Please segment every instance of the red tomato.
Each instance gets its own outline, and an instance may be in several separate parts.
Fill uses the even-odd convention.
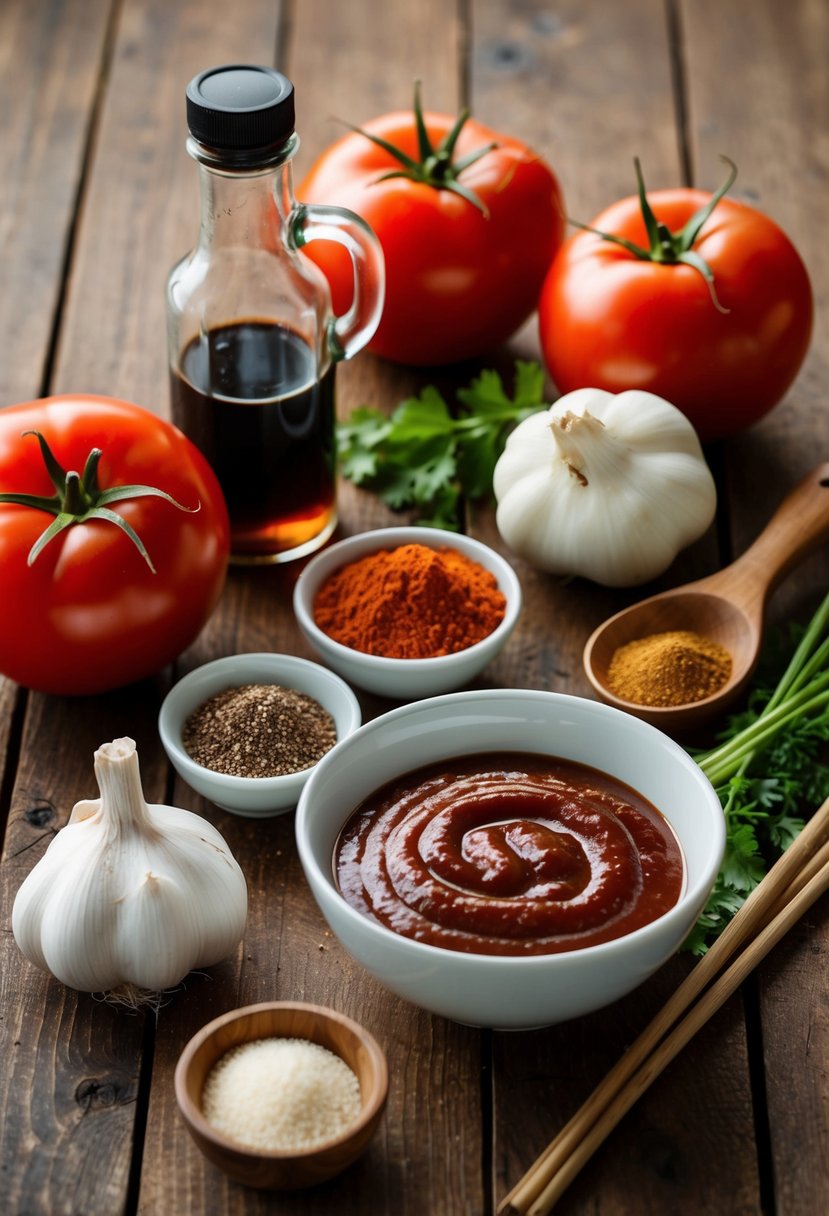
[[[497,146],[457,173],[457,186],[476,195],[484,211],[446,185],[440,186],[402,176],[379,180],[385,174],[402,169],[400,162],[366,135],[381,137],[420,164],[416,114],[395,112],[366,123],[364,133],[350,132],[323,152],[299,188],[298,195],[304,201],[347,207],[365,219],[380,239],[386,262],[386,299],[380,325],[368,349],[395,362],[416,365],[448,363],[487,353],[514,333],[534,310],[543,279],[564,234],[564,208],[558,182],[545,162],[520,141],[499,134],[470,118],[464,123],[454,149],[455,164],[494,141]],[[330,282],[335,313],[343,313],[351,303],[353,273],[346,251],[331,242],[313,241],[303,249],[321,268]],[[450,116],[428,112],[422,117],[433,147],[451,132],[457,121]],[[454,169],[440,169],[452,182]]]
[[[615,392],[641,388],[666,398],[686,414],[704,442],[735,434],[767,413],[786,394],[806,355],[812,328],[812,294],[805,266],[788,238],[772,220],[746,205],[721,197],[690,248],[711,268],[718,309],[702,273],[691,265],[644,260],[586,230],[577,233],[564,243],[543,285],[539,306],[541,344],[548,368],[561,394],[587,385]],[[701,191],[683,188],[653,192],[647,196],[656,219],[676,233],[713,196]],[[616,203],[597,217],[590,227],[648,248],[649,242],[637,195]]]
[[[3,593],[0,597],[0,672],[29,688],[56,694],[88,694],[118,687],[151,674],[171,661],[195,639],[218,600],[225,579],[229,549],[229,526],[225,502],[214,474],[196,447],[176,428],[140,407],[104,396],[64,396],[34,401],[0,410],[0,493],[52,497],[55,492],[36,437],[22,432],[39,431],[62,469],[81,472],[92,448],[102,449],[97,480],[101,489],[145,484],[162,490],[190,510],[184,511],[159,496],[130,497],[107,508],[122,517],[141,539],[155,572],[122,527],[103,518],[74,523],[55,535],[28,565],[28,554],[55,516],[31,506],[0,502],[0,565]]]

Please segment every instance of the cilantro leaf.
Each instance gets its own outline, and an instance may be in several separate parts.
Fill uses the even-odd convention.
[[[420,446],[418,463],[412,471],[412,497],[415,503],[427,505],[439,496],[444,486],[452,483],[456,473],[457,465],[451,441],[443,441]]]
[[[517,361],[511,399],[498,372],[482,370],[467,388],[458,389],[455,415],[437,388],[427,385],[418,395],[402,401],[389,417],[367,406],[357,408],[336,429],[341,474],[353,483],[376,492],[392,510],[420,508],[419,523],[458,531],[460,498],[479,499],[491,496],[494,469],[510,430],[525,417],[543,408],[544,372],[538,363]]]
[[[376,476],[377,470],[377,455],[371,451],[356,444],[341,457],[341,472],[346,478],[359,485],[370,480]]]
[[[500,375],[495,370],[483,370],[472,382],[469,387],[458,390],[458,399],[472,411],[480,415],[499,413],[510,408],[513,404],[506,395]]]
[[[367,449],[372,449],[385,440],[392,426],[391,421],[378,411],[367,407],[359,407],[352,412],[349,421],[338,426],[338,436],[340,444],[347,449],[353,446],[357,446]]]
[[[515,404],[523,409],[537,409],[536,403],[543,398],[544,384],[544,373],[542,367],[537,362],[517,361],[514,388],[514,398]]]
[[[342,474],[356,484],[366,483],[376,476],[379,458],[377,450],[387,437],[392,426],[390,420],[376,410],[362,407],[353,411],[348,422],[337,426],[337,441]]]
[[[454,423],[446,403],[438,391],[433,386],[426,386],[419,396],[407,399],[397,407],[391,417],[389,429],[383,441],[396,445],[404,446],[439,436],[452,434]]]
[[[469,499],[479,499],[484,497],[490,492],[496,463],[502,447],[498,442],[498,435],[491,430],[485,430],[481,434],[468,437],[459,455],[458,464],[459,477]]]
[[[726,887],[741,893],[747,893],[759,882],[765,872],[765,866],[762,858],[759,854],[756,835],[751,825],[743,823],[731,828],[721,870],[722,881]]]

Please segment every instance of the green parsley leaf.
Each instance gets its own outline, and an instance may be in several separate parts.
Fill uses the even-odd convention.
[[[758,852],[757,838],[751,825],[742,823],[731,828],[721,870],[722,879],[725,886],[739,893],[748,893],[760,880],[765,872],[765,866]]]
[[[514,403],[524,409],[537,409],[535,403],[543,397],[544,383],[544,370],[537,362],[517,361],[514,388]]]
[[[459,454],[458,463],[458,474],[467,496],[471,499],[480,499],[486,497],[491,491],[495,465],[502,449],[498,441],[499,435],[488,428],[478,435],[470,434],[466,439]]]
[[[454,423],[446,403],[436,388],[427,385],[418,397],[411,398],[403,402],[393,413],[391,419],[392,425],[384,438],[384,442],[397,446],[403,446],[432,439],[437,436],[450,436],[453,431]]]
[[[355,484],[374,491],[394,510],[420,508],[419,523],[458,531],[460,497],[476,500],[490,496],[495,465],[511,429],[528,415],[544,408],[544,371],[538,363],[517,361],[511,398],[497,372],[484,369],[469,386],[458,391],[455,415],[435,386],[427,386],[416,396],[403,401],[389,417],[367,406],[359,407],[336,429],[341,474]]]
[[[377,473],[377,455],[370,450],[355,444],[342,458],[341,469],[342,475],[358,485],[373,479]]]

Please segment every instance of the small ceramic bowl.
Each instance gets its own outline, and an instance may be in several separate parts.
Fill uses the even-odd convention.
[[[498,655],[515,627],[521,607],[521,586],[510,564],[490,547],[468,536],[434,528],[414,527],[392,527],[358,534],[336,543],[317,554],[302,571],[295,585],[293,600],[295,615],[308,642],[327,664],[352,684],[371,692],[397,700],[412,700],[459,688],[473,679]],[[337,642],[317,626],[314,617],[314,600],[322,585],[338,568],[379,550],[390,550],[406,544],[419,544],[434,549],[453,548],[493,573],[506,600],[505,616],[493,632],[477,643],[453,654],[421,659],[398,659],[363,653]]]
[[[192,788],[221,808],[245,817],[267,817],[288,811],[295,806],[313,767],[285,775],[269,777],[240,777],[216,772],[195,762],[182,745],[182,731],[189,716],[210,697],[226,689],[246,684],[276,684],[302,692],[316,699],[334,718],[338,743],[360,726],[361,712],[356,696],[343,680],[320,665],[297,657],[273,653],[247,653],[221,658],[196,668],[175,684],[163,701],[159,716],[159,733],[167,754],[178,773]]]
[[[581,1016],[613,1002],[643,982],[679,948],[698,917],[713,886],[723,855],[725,834],[721,801],[700,768],[679,745],[655,728],[626,713],[588,699],[542,691],[505,689],[461,691],[409,704],[374,719],[330,751],[316,767],[301,796],[295,823],[299,855],[307,880],[328,924],[347,952],[390,990],[416,1005],[461,1023],[504,1029],[529,1029]],[[559,953],[521,956],[461,952],[401,935],[349,905],[337,885],[332,858],[343,826],[363,800],[388,783],[416,769],[476,753],[489,757],[498,751],[558,757],[597,769],[637,791],[663,814],[677,837],[684,859],[685,881],[678,902],[655,920],[616,939]],[[437,898],[453,886],[450,880],[435,876]]]
[[[295,1189],[321,1183],[350,1166],[366,1148],[379,1123],[389,1090],[386,1059],[375,1039],[357,1022],[331,1009],[306,1003],[272,1002],[248,1006],[220,1016],[202,1028],[189,1042],[179,1058],[175,1074],[176,1101],[192,1138],[205,1156],[235,1180],[252,1187],[271,1189]],[[213,1065],[230,1049],[243,1043],[273,1037],[298,1038],[318,1044],[339,1056],[358,1077],[362,1107],[356,1120],[339,1136],[307,1150],[271,1151],[249,1148],[229,1138],[205,1120],[201,1105],[205,1081]]]

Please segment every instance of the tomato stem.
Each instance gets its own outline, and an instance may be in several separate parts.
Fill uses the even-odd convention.
[[[34,436],[38,441],[45,466],[55,489],[55,494],[50,497],[13,492],[0,492],[0,502],[28,507],[52,514],[55,518],[38,538],[28,554],[27,564],[31,566],[49,542],[69,526],[96,520],[110,523],[120,528],[131,540],[153,573],[155,568],[141,539],[125,518],[110,509],[110,504],[133,498],[151,496],[162,498],[180,510],[188,512],[198,511],[200,506],[189,508],[179,503],[167,493],[157,488],[143,485],[120,485],[101,490],[98,479],[98,467],[103,451],[94,447],[87,456],[82,475],[75,470],[64,470],[53,454],[45,438],[39,431],[22,432],[22,437]]]
[[[697,210],[680,230],[673,233],[665,223],[657,219],[649,202],[639,159],[634,157],[634,162],[640,206],[649,244],[646,248],[617,235],[604,232],[575,220],[568,220],[572,225],[582,230],[588,231],[611,243],[618,245],[638,259],[668,265],[684,264],[696,270],[705,280],[713,304],[720,313],[727,314],[730,310],[722,306],[717,297],[713,272],[699,253],[692,248],[704,225],[720,201],[731,187],[737,176],[737,167],[728,157],[720,156],[721,160],[729,166],[729,172],[724,182],[702,207]]]
[[[381,174],[377,183],[399,177],[431,186],[435,189],[445,189],[462,197],[488,218],[488,210],[476,193],[458,181],[459,174],[498,146],[495,141],[474,150],[458,160],[453,159],[459,136],[471,113],[465,107],[458,115],[451,129],[437,146],[433,145],[426,127],[421,100],[421,83],[418,79],[415,83],[414,104],[414,117],[418,143],[419,161],[415,159],[391,142],[352,124],[345,124],[354,132],[363,136],[384,150],[403,167]]]

